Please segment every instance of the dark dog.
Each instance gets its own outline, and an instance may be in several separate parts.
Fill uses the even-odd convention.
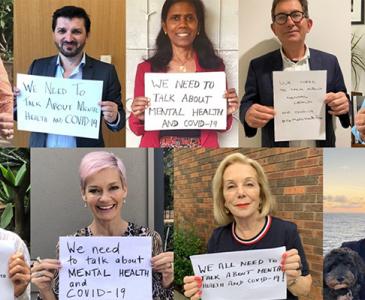
[[[365,285],[365,264],[362,259],[358,254],[358,253],[348,248],[339,248],[333,250],[325,256],[324,261],[324,300],[363,300],[365,299],[360,299],[359,294],[362,286]]]

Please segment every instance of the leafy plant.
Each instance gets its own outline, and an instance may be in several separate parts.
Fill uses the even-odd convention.
[[[11,225],[15,226],[15,231],[24,239],[29,241],[29,212],[30,176],[30,154],[29,149],[23,148],[6,148],[0,150],[0,202],[6,206],[0,217],[0,227],[5,228]]]
[[[164,173],[164,183],[165,205],[165,210],[173,210],[173,200],[174,178],[174,174],[173,153],[173,149],[171,148],[164,148],[163,151]]]
[[[163,243],[163,251],[174,251],[173,242],[174,244],[174,223],[165,223],[164,226],[164,238],[165,236]]]
[[[1,56],[4,61],[11,61],[13,58],[13,0],[1,0],[0,3],[0,50]]]
[[[351,62],[352,70],[354,74],[355,78],[355,90],[357,89],[360,77],[360,73],[365,70],[365,59],[363,55],[362,54],[363,50],[359,47],[359,42],[362,40],[363,36],[362,34],[360,37],[355,35],[356,34],[352,34],[351,43]]]
[[[175,230],[174,235],[174,245],[175,283],[177,288],[182,292],[183,280],[184,277],[193,275],[193,271],[189,256],[199,254],[205,252],[202,246],[202,242],[197,235],[193,229],[185,231],[179,228]]]

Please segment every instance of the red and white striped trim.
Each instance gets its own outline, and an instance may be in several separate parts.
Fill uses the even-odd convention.
[[[272,220],[271,215],[267,216],[267,221],[265,225],[261,231],[257,236],[250,240],[243,240],[238,237],[235,232],[235,224],[233,221],[232,226],[232,234],[235,240],[241,244],[246,245],[252,245],[260,241],[266,234],[269,230],[271,226]]]

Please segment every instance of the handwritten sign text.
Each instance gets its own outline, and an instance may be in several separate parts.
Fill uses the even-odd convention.
[[[202,276],[203,280],[202,289],[202,300],[220,300],[243,299],[257,300],[280,299],[286,299],[286,278],[280,266],[281,256],[285,251],[285,247],[270,249],[218,253],[192,256],[191,259],[195,275]]]
[[[326,136],[325,123],[325,111],[326,107],[324,102],[326,91],[326,71],[303,71],[287,72],[273,72],[274,96],[274,106],[276,113],[274,120],[275,126],[275,141],[312,140],[325,140]]]
[[[227,102],[223,97],[226,87],[226,77],[224,72],[207,72],[203,73],[145,73],[145,96],[150,98],[151,106],[146,109],[145,114],[145,130],[164,130],[187,129],[226,129],[226,120]]]
[[[136,294],[140,300],[148,300],[152,299],[152,283],[151,254],[152,245],[151,237],[60,237],[60,258],[62,265],[60,272],[60,299],[84,300],[89,299],[108,300],[112,299],[117,300],[123,299],[128,300],[136,299]]]
[[[103,83],[102,81],[66,79],[31,75],[17,74],[17,86],[20,90],[20,96],[17,97],[17,107],[18,129],[28,131],[49,133],[90,138],[98,138],[100,123],[100,107],[97,103],[101,101],[102,95]]]

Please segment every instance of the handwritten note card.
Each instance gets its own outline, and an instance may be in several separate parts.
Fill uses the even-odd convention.
[[[270,249],[219,253],[190,256],[195,274],[203,277],[202,296],[202,300],[229,300],[233,299],[238,300],[248,299],[253,300],[286,299],[286,278],[280,267],[281,257],[285,251],[285,247]]]
[[[310,140],[326,140],[325,129],[325,111],[326,107],[324,102],[326,91],[326,71],[303,71],[287,72],[273,72],[274,98],[274,106],[276,113],[274,120],[275,128],[275,141]]]
[[[151,237],[60,237],[60,258],[62,266],[60,273],[60,299],[85,300],[89,299],[108,300],[117,300],[121,299],[130,300],[135,300],[137,294],[139,300],[152,300],[152,275],[151,262],[152,242]]]
[[[14,290],[13,285],[8,275],[8,263],[10,256],[11,256],[16,253],[15,245],[15,241],[0,241],[0,291],[1,296],[0,299],[14,299]]]
[[[205,129],[226,129],[226,118],[227,104],[226,100],[223,96],[226,89],[226,77],[224,72],[208,72],[203,73],[145,73],[145,96],[151,99],[151,106],[145,112],[145,130]]]
[[[19,97],[17,97],[17,107],[18,129],[27,131],[40,132],[98,139],[100,123],[100,107],[98,103],[102,98],[103,81],[67,79],[31,75],[17,74],[17,86],[21,92]]]

